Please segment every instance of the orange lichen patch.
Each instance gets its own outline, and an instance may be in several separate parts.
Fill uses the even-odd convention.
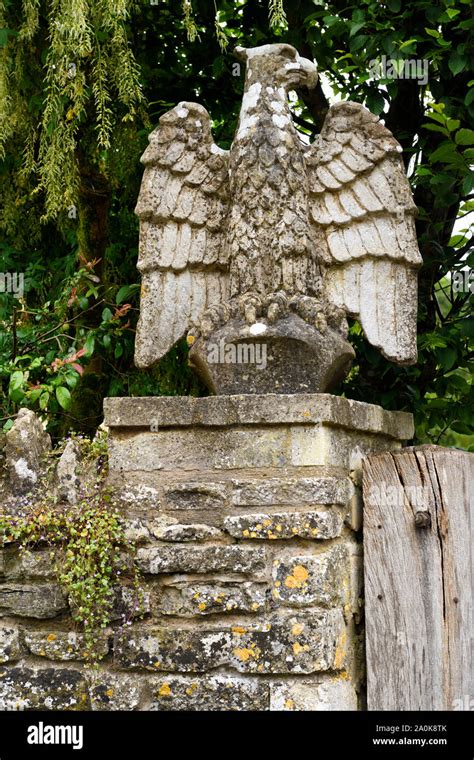
[[[55,634],[49,634],[47,638],[48,643],[49,642],[52,642],[56,640],[57,639],[57,635]]]
[[[301,565],[297,565],[292,569],[292,573],[285,580],[285,586],[288,588],[301,588],[303,584],[308,578],[309,574],[307,569]]]
[[[240,635],[241,634],[245,634],[247,631],[247,629],[243,627],[237,626],[236,626],[232,628],[232,632]]]
[[[252,657],[256,658],[256,652],[249,648],[238,648],[234,650],[234,654],[237,658],[243,662],[248,661]]]
[[[168,683],[164,683],[160,688],[158,694],[162,697],[166,697],[171,696],[171,689]]]

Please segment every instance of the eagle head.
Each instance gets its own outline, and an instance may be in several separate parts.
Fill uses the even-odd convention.
[[[296,49],[288,44],[267,44],[262,46],[251,48],[235,47],[234,54],[247,65],[247,75],[251,74],[251,79],[283,87],[287,91],[304,86],[310,89],[316,85],[317,79],[317,66],[309,60],[300,56]]]

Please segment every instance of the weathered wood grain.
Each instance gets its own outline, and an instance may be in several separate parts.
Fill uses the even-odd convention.
[[[365,585],[368,710],[452,710],[468,704],[473,695],[472,651],[472,534],[474,455],[463,451],[432,446],[423,446],[371,455],[363,463]]]

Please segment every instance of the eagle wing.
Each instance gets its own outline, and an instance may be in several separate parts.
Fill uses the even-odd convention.
[[[149,144],[141,159],[145,169],[138,201],[135,211],[140,219],[140,236],[138,266],[142,279],[140,314],[135,345],[135,362],[138,367],[149,367],[163,356],[187,330],[191,324],[198,321],[205,309],[226,301],[228,294],[228,263],[223,232],[228,203],[228,152],[219,148],[212,139],[210,117],[206,109],[195,103],[182,102],[160,118],[159,125],[149,136]]]
[[[416,363],[417,271],[422,262],[417,243],[414,220],[416,209],[400,155],[402,149],[389,130],[362,105],[346,101],[330,107],[321,132],[305,156],[308,176],[309,215],[314,228],[316,246],[326,267],[325,284],[329,300],[359,320],[369,342],[381,350],[385,357],[400,364]]]

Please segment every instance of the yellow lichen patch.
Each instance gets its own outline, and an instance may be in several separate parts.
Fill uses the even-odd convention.
[[[281,582],[278,580],[276,580],[274,584],[276,586],[274,587],[279,587],[281,586]]]
[[[304,651],[304,647],[298,642],[295,642],[293,645],[293,651],[295,655],[297,655],[301,652]]]
[[[296,623],[292,628],[291,633],[296,636],[301,634],[302,633],[304,629],[304,625],[300,623]]]
[[[111,698],[113,696],[114,692],[112,688],[109,688],[105,693],[107,697]]]
[[[47,640],[48,642],[52,642],[56,640],[57,639],[57,635],[52,633],[48,635]]]
[[[252,610],[256,611],[257,610],[259,609],[260,605],[258,602],[253,602],[251,606]]]
[[[287,699],[285,702],[285,709],[288,710],[293,710],[294,708],[294,701],[291,699]]]
[[[188,346],[192,346],[193,345],[195,341],[195,337],[191,335],[188,335],[186,339]]]
[[[153,667],[156,668],[160,668],[161,666],[161,662],[157,661],[154,664],[153,662]]]
[[[244,529],[242,533],[242,534],[244,538],[248,538],[250,535],[250,531],[248,529]]]
[[[232,632],[240,635],[241,634],[245,634],[247,631],[247,629],[243,627],[237,626],[236,626],[232,628]]]
[[[243,662],[247,661],[252,657],[256,657],[255,653],[252,649],[248,648],[234,648],[234,654],[237,658]]]
[[[158,692],[159,696],[164,697],[172,696],[171,695],[171,689],[168,683],[164,683],[160,688]]]
[[[277,532],[282,532],[282,526],[281,524],[277,524],[276,528]]]
[[[301,588],[303,584],[308,578],[309,574],[306,568],[301,565],[298,565],[292,568],[292,574],[288,576],[285,580],[285,586],[288,588]]]
[[[269,527],[267,526],[271,525],[271,520],[269,519],[265,519],[263,522],[263,526],[265,527]]]
[[[207,606],[205,602],[201,602],[200,604],[199,602],[198,608],[200,611],[204,611],[205,610]]]
[[[345,659],[346,651],[346,644],[347,636],[345,631],[341,636],[341,637],[336,648],[335,656],[334,661],[334,668],[338,669],[342,668]]]
[[[262,523],[258,523],[255,527],[255,528],[257,531],[261,531],[263,527]]]
[[[198,688],[198,686],[196,683],[192,683],[186,690],[186,694],[191,697]]]

